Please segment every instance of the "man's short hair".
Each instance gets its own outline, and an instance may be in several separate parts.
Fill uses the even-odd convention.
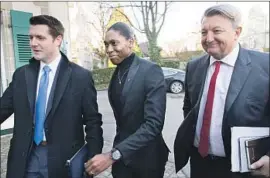
[[[240,10],[234,6],[233,6],[229,4],[220,4],[213,6],[206,9],[201,20],[202,22],[204,18],[205,17],[209,17],[217,15],[220,15],[230,20],[231,21],[234,28],[240,27],[242,24],[242,17]]]
[[[29,21],[31,25],[47,25],[49,28],[49,32],[52,36],[54,39],[60,35],[63,37],[64,35],[64,28],[62,24],[59,20],[54,17],[47,15],[37,15],[39,16],[35,16],[31,17]]]

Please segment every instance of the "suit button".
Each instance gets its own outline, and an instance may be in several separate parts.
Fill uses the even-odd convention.
[[[25,152],[22,152],[22,157],[25,157]]]
[[[48,132],[48,129],[45,129],[45,132]]]

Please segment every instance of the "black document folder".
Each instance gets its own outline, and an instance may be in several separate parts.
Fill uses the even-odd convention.
[[[267,154],[270,150],[270,136],[266,136],[268,137],[259,138],[250,140],[248,140],[245,142],[247,155],[247,159],[249,168],[250,168],[250,165],[257,161],[263,156]]]
[[[70,159],[66,161],[66,165],[69,173],[69,178],[91,178],[91,176],[87,176],[87,174],[85,172],[84,163],[88,161],[89,155],[87,145],[88,144],[84,144]]]

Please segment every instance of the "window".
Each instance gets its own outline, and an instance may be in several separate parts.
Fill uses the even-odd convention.
[[[28,64],[30,59],[31,59],[32,55],[31,49],[29,45],[29,36],[28,36],[30,24],[29,25],[29,20],[32,16],[32,13],[25,12],[12,10],[10,11],[12,28],[13,37],[14,49],[15,63],[15,67],[17,68],[22,66]]]

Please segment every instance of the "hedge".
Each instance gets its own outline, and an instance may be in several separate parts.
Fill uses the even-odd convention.
[[[96,86],[97,85],[105,85],[109,83],[111,79],[111,77],[115,69],[116,68],[105,68],[101,69],[96,69],[92,70],[93,78]],[[177,68],[177,70],[180,66],[180,62],[178,61],[162,61],[158,64],[162,67]]]
[[[178,59],[182,61],[188,61],[192,58],[195,58],[203,55],[204,53],[205,55],[205,51],[201,50],[198,50],[194,51],[188,51],[180,52],[176,52],[176,54],[175,54]]]
[[[159,65],[162,67],[165,67],[172,68],[185,70],[186,68],[187,61],[161,61]]]
[[[98,90],[107,89],[113,73],[115,69],[116,68],[104,68],[102,69],[96,69],[92,70],[93,80],[94,78],[95,85]],[[185,70],[186,62],[174,61],[162,61],[158,64],[162,67],[167,67],[172,68],[181,69]]]
[[[98,89],[103,89],[107,88],[109,83],[111,79],[111,77],[115,69],[116,68],[105,68],[103,69],[98,69],[92,70],[93,80],[94,78],[95,85],[97,88]]]
[[[96,69],[92,70],[92,73],[96,88],[99,89],[105,89],[107,88],[110,81],[113,73],[115,69],[116,68],[105,68],[101,69]],[[158,64],[162,67],[166,67],[180,69],[185,69],[185,63],[187,62],[173,61],[162,61]]]
[[[159,65],[162,67],[174,68],[178,69],[180,65],[180,62],[178,61],[160,61]]]

